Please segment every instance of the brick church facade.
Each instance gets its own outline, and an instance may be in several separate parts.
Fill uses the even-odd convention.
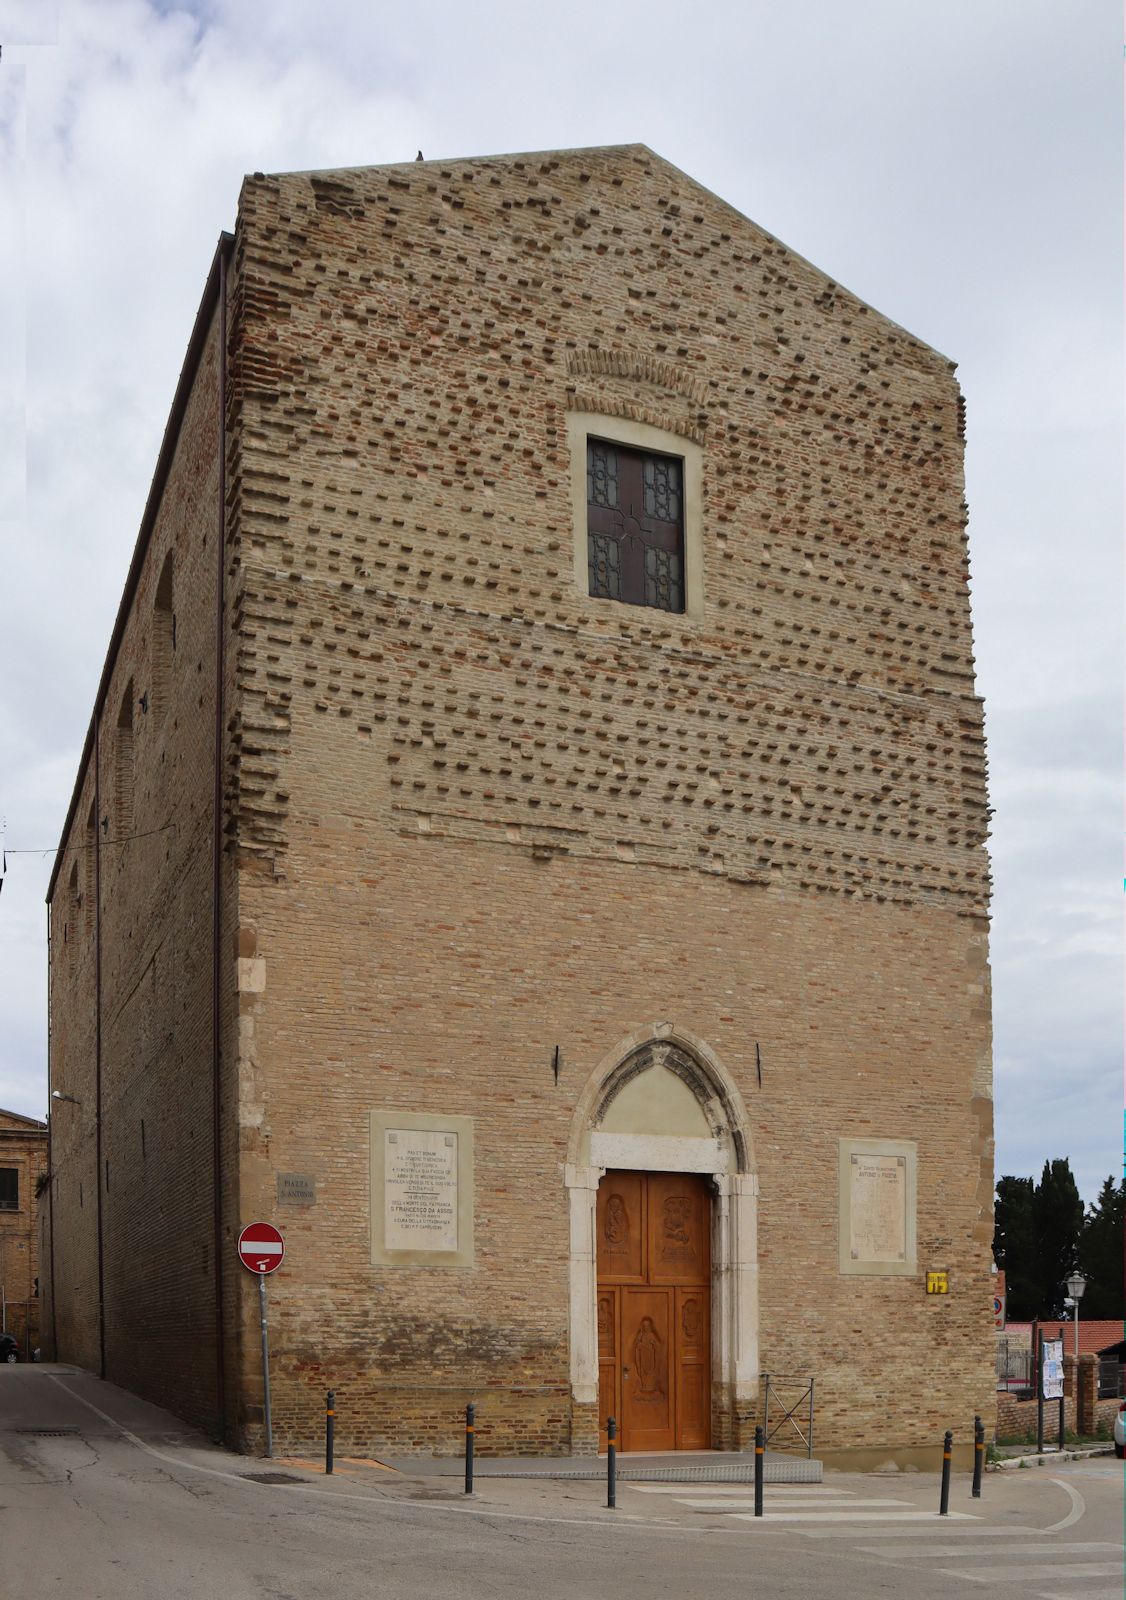
[[[274,1221],[288,1253],[270,1284],[274,1448],[310,1448],[334,1387],[342,1446],[369,1454],[455,1450],[465,1402],[477,1401],[482,1450],[592,1453],[608,1413],[620,1418],[625,1449],[748,1448],[769,1373],[815,1382],[817,1453],[856,1461],[921,1458],[994,1405],[991,1302],[992,1136],[985,756],[970,637],[961,401],[952,365],[643,146],[247,178],[233,235],[221,239],[193,333],[101,681],[50,891],[52,1084],[74,1098],[52,1116],[53,1280],[45,1314],[56,1351],[253,1450],[263,1441],[256,1282],[234,1256],[243,1223]],[[947,1273],[947,1294],[926,1293],[927,1271]]]

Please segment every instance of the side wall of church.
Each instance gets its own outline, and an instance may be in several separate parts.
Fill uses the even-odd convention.
[[[80,1103],[52,1101],[55,1319],[58,1357],[97,1372],[103,1363],[98,1284],[104,1301],[104,1375],[210,1429],[217,1422],[212,1035],[211,1031],[216,617],[219,480],[219,317],[215,311],[203,345],[112,671],[51,899],[51,1084]],[[223,970],[234,973],[233,951]],[[233,1150],[226,1161],[233,1184]]]
[[[464,1403],[478,1400],[484,1449],[591,1448],[591,1417],[571,1404],[568,1374],[568,1218],[562,1166],[574,1103],[613,1041],[664,1020],[708,1041],[749,1106],[758,1184],[762,1368],[816,1376],[818,1443],[920,1446],[993,1403],[989,1267],[992,1167],[985,766],[969,621],[960,396],[949,364],[644,149],[627,149],[247,180],[236,240],[240,468],[231,503],[238,666],[233,817],[239,845],[240,1099],[243,1210],[284,1226],[288,1261],[271,1285],[275,1435],[280,1447],[311,1445],[333,1386],[347,1448],[456,1449]],[[575,575],[568,420],[579,414],[671,432],[702,451],[700,609],[685,617],[590,599]],[[370,1256],[369,1112],[472,1116],[476,1152],[473,1267],[373,1267]],[[838,1139],[908,1139],[918,1145],[918,1269],[914,1277],[842,1276],[838,1261]],[[250,1346],[243,1371],[245,1437],[259,1437]],[[278,1177],[312,1179],[314,1202],[279,1203]],[[923,1268],[947,1269],[952,1292],[927,1299]]]

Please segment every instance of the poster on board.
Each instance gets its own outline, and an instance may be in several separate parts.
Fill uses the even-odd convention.
[[[1064,1393],[1063,1340],[1045,1340],[1042,1347],[1043,1353],[1041,1376],[1041,1393],[1044,1400],[1061,1399]]]

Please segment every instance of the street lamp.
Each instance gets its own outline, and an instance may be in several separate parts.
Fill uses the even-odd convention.
[[[1079,1302],[1085,1290],[1086,1281],[1081,1273],[1075,1271],[1065,1280],[1069,1295],[1074,1305],[1074,1353],[1077,1360],[1079,1353]]]
[[[82,1105],[81,1100],[67,1093],[54,1089],[51,1098],[57,1100]]]

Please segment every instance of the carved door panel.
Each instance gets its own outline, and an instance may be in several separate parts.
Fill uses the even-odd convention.
[[[691,1174],[648,1174],[647,1179],[648,1262],[647,1282],[652,1283],[686,1284],[707,1283],[709,1276],[709,1233],[710,1211],[707,1194],[699,1177]]]
[[[683,1449],[707,1449],[710,1444],[710,1357],[709,1292],[706,1287],[675,1289],[676,1422],[677,1447]]]
[[[644,1202],[645,1175],[639,1172],[617,1171],[607,1173],[597,1192],[597,1259],[599,1280],[617,1283],[645,1283],[644,1263],[645,1241]]]
[[[607,1422],[610,1416],[621,1419],[620,1366],[618,1355],[620,1336],[620,1289],[612,1286],[599,1285],[597,1293],[597,1325],[599,1392],[599,1426],[602,1449],[607,1445]]]
[[[596,1236],[600,1438],[605,1449],[607,1418],[617,1417],[619,1448],[630,1451],[709,1448],[710,1440],[710,1198],[705,1181],[696,1175],[609,1171],[598,1188]]]
[[[622,1291],[621,1346],[622,1448],[635,1451],[661,1451],[675,1448],[675,1420],[673,1390],[672,1315],[674,1290],[626,1287]]]

